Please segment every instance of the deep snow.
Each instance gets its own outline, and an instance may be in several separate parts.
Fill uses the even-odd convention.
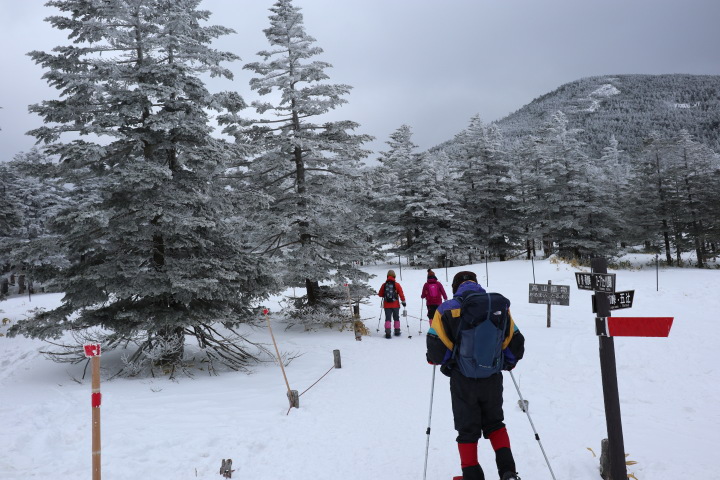
[[[299,355],[286,369],[291,388],[303,392],[333,366],[333,349],[341,350],[342,369],[334,369],[300,397],[300,408],[288,411],[285,382],[277,364],[258,364],[251,373],[227,372],[215,377],[200,370],[193,378],[116,379],[102,383],[102,470],[104,479],[219,479],[220,459],[233,458],[234,479],[359,480],[376,479],[411,480],[422,479],[432,373],[424,358],[425,346],[418,317],[423,317],[419,295],[427,272],[403,265],[401,283],[408,297],[408,321],[402,318],[403,336],[388,340],[376,331],[380,314],[379,297],[361,306],[361,316],[372,334],[356,342],[351,331],[323,330],[309,332],[275,323],[274,332],[281,351]],[[639,269],[617,271],[618,290],[635,289],[635,307],[621,313],[628,316],[675,316],[669,338],[615,338],[625,448],[629,459],[638,463],[627,468],[638,480],[672,480],[684,478],[720,478],[713,456],[720,441],[720,416],[718,412],[718,324],[720,270],[661,268],[658,292],[654,267],[646,265]],[[490,262],[488,283],[484,264],[447,269],[448,281],[458,270],[473,269],[487,289],[505,294],[513,303],[513,315],[526,338],[526,356],[514,372],[557,480],[599,479],[597,457],[606,433],[598,350],[589,292],[576,290],[572,266],[535,260],[535,282],[571,285],[570,307],[552,307],[552,328],[546,328],[546,306],[528,303],[528,284],[534,281],[531,261]],[[82,379],[84,366],[52,363],[39,353],[47,345],[34,339],[0,337],[0,480],[37,478],[57,480],[91,478],[90,431],[90,379]],[[447,480],[460,473],[449,401],[448,380],[437,371],[427,479]],[[518,397],[509,375],[505,374],[505,416],[518,468],[523,480],[552,478],[526,415],[517,406]],[[31,308],[56,306],[60,293],[11,298],[0,303],[1,316],[16,322]],[[496,477],[490,444],[481,439],[479,458],[489,479]],[[370,283],[379,288],[388,267],[400,273],[397,264],[367,267],[377,277]],[[270,344],[267,328],[252,329],[251,339]],[[108,377],[118,355],[103,355],[103,375]],[[450,290],[444,269],[435,269],[439,280]],[[635,257],[640,266],[651,257]]]

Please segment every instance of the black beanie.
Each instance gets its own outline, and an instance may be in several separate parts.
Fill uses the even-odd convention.
[[[456,274],[453,278],[452,285],[452,290],[453,294],[457,292],[457,290],[462,283],[469,280],[477,283],[477,277],[475,273],[470,271],[461,271]]]

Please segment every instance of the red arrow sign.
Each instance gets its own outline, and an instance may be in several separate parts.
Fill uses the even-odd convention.
[[[607,317],[608,335],[613,337],[618,336],[662,337],[668,337],[674,317]]]

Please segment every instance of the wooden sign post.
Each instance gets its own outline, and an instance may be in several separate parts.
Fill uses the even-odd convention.
[[[627,474],[619,397],[614,341],[613,336],[668,336],[673,319],[672,317],[611,317],[611,310],[631,308],[634,297],[634,290],[619,292],[615,292],[616,282],[615,274],[607,274],[607,261],[603,258],[595,258],[591,260],[592,273],[575,273],[578,289],[594,291],[592,307],[596,315],[596,333],[599,339],[600,362],[608,439],[607,438],[609,467],[601,472],[605,480],[627,480]]]
[[[101,348],[100,344],[88,344],[84,346],[84,352],[86,357],[90,358],[92,370],[91,391],[92,421],[92,480],[101,480],[101,444],[100,415],[101,398],[100,385],[100,360]]]
[[[547,328],[551,328],[551,305],[569,306],[570,287],[565,285],[553,285],[549,280],[547,285],[543,284],[537,284],[533,283],[529,285],[529,303],[543,304],[547,304]]]

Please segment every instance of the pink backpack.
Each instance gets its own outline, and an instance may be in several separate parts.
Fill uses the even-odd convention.
[[[442,298],[440,292],[440,288],[437,282],[433,283],[429,283],[428,286],[427,300],[427,304],[432,305],[438,305],[442,303]]]

